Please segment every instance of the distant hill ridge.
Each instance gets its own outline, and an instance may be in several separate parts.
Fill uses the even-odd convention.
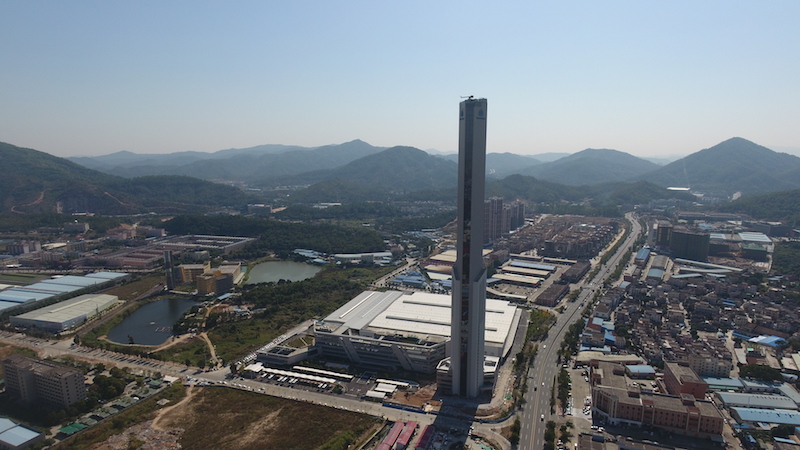
[[[457,178],[457,163],[434,156],[416,148],[399,146],[390,148],[375,154],[358,159],[336,168],[313,171],[289,177],[283,177],[272,180],[269,184],[276,185],[291,184],[311,184],[338,179],[353,185],[369,186],[395,192],[435,189],[455,186]]]
[[[523,169],[520,173],[543,179],[569,185],[587,185],[626,180],[638,175],[656,170],[659,166],[653,163],[626,153],[609,149],[587,149],[554,161]]]
[[[193,178],[178,176],[156,176],[128,179],[102,173],[40,151],[18,147],[7,143],[0,143],[0,213],[10,212],[20,214],[46,212],[72,213],[87,212],[102,214],[128,214],[153,211],[172,213],[201,211],[205,208],[244,204],[248,197],[239,189]]]
[[[697,190],[724,192],[730,194],[740,191],[747,195],[800,188],[800,158],[789,154],[776,152],[742,138],[734,137],[709,148],[698,151],[649,173],[641,175],[637,179],[647,180],[662,186],[688,187]]]
[[[303,193],[295,192],[294,197],[312,201],[316,198],[359,198],[386,199],[414,192],[453,190],[457,177],[457,163],[452,155],[434,156],[413,147],[376,148],[360,139],[341,144],[309,148],[275,145],[225,150],[197,158],[199,151],[165,155],[137,155],[127,152],[77,160],[105,167],[127,161],[136,164],[149,160],[153,166],[115,167],[118,173],[192,176],[212,180],[228,180],[268,188],[280,186],[309,186]],[[741,138],[733,138],[663,166],[613,149],[588,149],[546,163],[528,156],[507,153],[487,155],[487,181],[506,179],[509,175],[519,174],[557,184],[566,193],[564,186],[608,186],[613,183],[645,181],[661,187],[682,186],[709,194],[730,195],[738,191],[746,195],[800,188],[800,157],[779,153]],[[2,186],[4,211],[12,207],[30,209],[67,206],[75,211],[94,204],[122,211],[144,208],[143,189],[132,187],[143,180],[136,178],[127,181],[108,174],[102,174],[45,153],[3,144]],[[203,203],[203,201],[185,198],[168,203],[174,206]],[[214,184],[195,184],[193,189],[216,190],[224,188]],[[220,196],[209,192],[207,203],[220,205]],[[148,180],[150,185],[166,182],[166,178]],[[232,199],[241,199],[241,192],[229,191]],[[183,195],[188,196],[192,189],[185,189]],[[638,196],[628,193],[631,200]]]

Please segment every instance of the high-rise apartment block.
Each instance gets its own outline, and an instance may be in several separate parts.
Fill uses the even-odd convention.
[[[21,255],[41,251],[41,243],[38,241],[23,241],[21,242],[16,242],[7,244],[6,251],[11,255]]]
[[[87,397],[83,373],[75,369],[31,358],[23,355],[15,354],[3,360],[3,367],[5,375],[6,392],[13,397],[18,398],[25,403],[32,404],[39,402],[54,406],[65,408]]]
[[[173,254],[171,250],[164,250],[164,265],[166,277],[166,285],[167,289],[171,290],[175,288],[176,284],[176,271],[173,260]]]
[[[486,269],[483,263],[482,253],[484,232],[484,209],[487,100],[470,98],[460,103],[459,138],[457,259],[453,269],[451,323],[451,357],[452,393],[459,396],[477,397],[484,382],[484,352],[486,301]]]
[[[514,230],[524,225],[524,218],[525,210],[524,203],[520,201],[515,201],[511,203],[505,203],[503,199],[499,197],[491,197],[484,202],[484,242],[487,243],[497,240]]]

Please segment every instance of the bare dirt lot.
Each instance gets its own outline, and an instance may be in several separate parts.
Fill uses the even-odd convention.
[[[222,387],[189,388],[186,398],[176,404],[165,406],[152,421],[129,428],[124,432],[112,437],[94,449],[141,448],[191,448],[261,449],[268,448],[293,449],[324,448],[347,448],[348,444],[363,443],[381,426],[381,422],[369,416]]]

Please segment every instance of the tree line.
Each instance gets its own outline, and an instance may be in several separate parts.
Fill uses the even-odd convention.
[[[298,248],[306,248],[326,253],[356,253],[381,251],[385,249],[383,238],[374,230],[368,227],[339,225],[326,223],[311,224],[307,223],[285,222],[275,220],[240,216],[215,216],[183,215],[174,218],[164,223],[165,229],[172,234],[203,234],[254,237],[258,240],[236,255],[242,258],[258,257],[269,251],[279,252],[292,250]]]

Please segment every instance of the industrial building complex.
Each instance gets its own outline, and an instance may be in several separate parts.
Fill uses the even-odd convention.
[[[56,277],[26,286],[10,287],[0,291],[0,311],[51,299],[60,296],[68,296],[78,294],[84,289],[95,289],[120,280],[128,276],[128,273],[104,272],[97,272],[81,276],[68,275]]]
[[[314,325],[316,345],[321,356],[348,361],[389,371],[404,370],[433,374],[438,364],[449,353],[451,307],[450,296],[421,292],[406,293],[397,291],[366,291]],[[500,359],[504,358],[510,350],[521,314],[514,304],[500,300],[486,300],[485,346],[487,355]]]
[[[37,329],[53,333],[57,333],[67,330],[83,323],[117,304],[118,300],[117,296],[102,294],[87,294],[31,311],[17,316],[12,316],[10,320],[12,325],[28,328]]]

